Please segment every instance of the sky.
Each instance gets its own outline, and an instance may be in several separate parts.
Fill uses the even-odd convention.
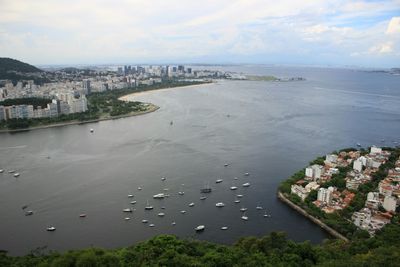
[[[195,63],[224,64],[236,63],[259,64],[319,65],[374,67],[400,67],[400,0],[375,1],[367,0],[354,1],[348,0],[312,0],[195,0],[45,0],[0,0],[0,57],[12,57],[36,65],[60,64],[179,63]]]

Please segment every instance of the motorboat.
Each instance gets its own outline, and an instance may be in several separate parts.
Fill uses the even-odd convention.
[[[167,179],[164,177],[162,177],[161,180],[164,181]]]
[[[361,144],[359,143],[355,144],[359,147],[361,147]]]
[[[242,212],[248,211],[247,210],[247,208],[242,207],[240,210]]]
[[[217,178],[216,183],[222,183],[223,181],[223,179],[218,179]]]
[[[163,206],[160,208],[164,210],[165,208],[165,206]]]
[[[163,191],[169,191],[169,188],[164,188]]]
[[[239,195],[238,193],[237,198],[242,198],[244,196],[240,194]]]
[[[171,225],[175,226],[176,224],[176,222],[172,222]]]
[[[196,204],[192,202],[192,203],[189,204],[189,207],[192,207]]]
[[[160,193],[152,196],[154,197],[152,198],[157,199],[161,199],[165,198],[165,194],[164,193]]]
[[[227,163],[224,164],[225,168],[226,167],[230,165]]]
[[[133,205],[137,203],[137,201],[131,201],[131,202],[129,203]]]
[[[148,223],[148,220],[144,219],[143,218],[142,223]]]
[[[222,228],[221,226],[221,230],[228,230],[228,227],[227,226],[223,226]]]
[[[207,198],[205,196],[201,196],[200,199],[201,200],[205,200]]]
[[[257,206],[256,209],[258,210],[262,210],[264,208],[261,206]]]
[[[155,227],[155,225],[153,224],[149,224],[149,227]]]
[[[165,215],[165,213],[158,213],[157,215],[160,217],[164,217]]]
[[[85,218],[87,215],[83,213],[84,214],[80,214],[79,217],[81,218]]]
[[[243,175],[248,176],[249,176],[249,173],[247,172]]]
[[[182,209],[181,214],[185,214],[186,212],[187,211],[183,210]]]
[[[128,212],[130,213],[134,211],[133,210],[129,208],[125,208],[124,210],[123,208],[123,212],[129,213]]]
[[[57,229],[53,226],[49,227],[47,227],[46,230],[49,231],[54,231]]]
[[[142,191],[142,187],[141,187],[136,188],[140,191],[141,189]]]
[[[130,220],[130,217],[125,217],[124,220],[126,220],[126,221]]]
[[[180,195],[184,195],[184,192],[183,191],[179,191],[178,194]]]
[[[220,203],[216,203],[215,206],[218,207],[223,207],[226,205],[222,202],[218,202]]]
[[[237,199],[233,202],[236,203],[240,203],[240,201],[241,200]]]
[[[241,185],[244,187],[249,187],[250,185],[250,183],[248,182]]]
[[[25,216],[28,216],[33,215],[33,211],[31,210],[27,210],[29,211],[25,211]]]
[[[14,173],[13,177],[14,176],[15,177],[19,177],[20,175],[20,173]]]
[[[234,180],[238,180],[238,177],[234,177]]]
[[[135,196],[131,194],[130,195],[129,193],[128,198],[133,198]]]
[[[0,173],[3,173],[5,171],[2,169],[0,169]]]
[[[231,186],[230,189],[231,190],[237,190],[239,188],[235,186]]]
[[[195,230],[197,232],[204,231],[205,230],[205,226],[204,225],[200,225],[196,227]]]
[[[15,172],[15,170],[9,170],[8,173],[10,173],[10,174]]]
[[[92,129],[91,127],[90,132],[93,133],[94,131],[93,127]]]
[[[266,211],[264,215],[262,216],[266,218],[272,217],[271,216],[269,213],[268,215]]]
[[[248,219],[248,218],[244,213],[243,216],[242,215],[241,219],[247,221]]]

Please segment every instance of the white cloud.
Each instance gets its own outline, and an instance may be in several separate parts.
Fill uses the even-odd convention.
[[[400,17],[392,17],[392,18],[389,23],[386,32],[386,34],[399,34],[400,36]]]
[[[369,52],[372,54],[389,54],[393,52],[393,42],[386,42],[374,46],[369,49]]]

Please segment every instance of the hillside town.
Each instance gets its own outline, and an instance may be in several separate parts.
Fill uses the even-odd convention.
[[[372,175],[378,171],[380,166],[388,161],[391,154],[390,152],[376,146],[372,146],[367,154],[356,150],[352,151],[342,151],[337,154],[330,154],[326,155],[323,164],[313,164],[305,169],[304,178],[299,180],[291,186],[291,193],[299,197],[304,202],[313,190],[317,190],[317,197],[312,203],[323,212],[327,214],[333,213],[345,209],[353,201],[358,189],[361,185],[369,183],[372,179]],[[389,223],[395,214],[400,201],[400,158],[396,160],[395,167],[388,171],[387,177],[380,181],[375,191],[368,192],[364,207],[360,210],[355,212],[350,216],[353,224],[373,235],[385,225]],[[340,174],[340,169],[346,170],[344,174],[345,188],[341,190],[334,185],[324,186],[331,181],[333,176]]]

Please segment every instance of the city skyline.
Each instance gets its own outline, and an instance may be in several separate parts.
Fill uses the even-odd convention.
[[[400,1],[312,1],[300,2],[282,1],[278,3],[269,1],[207,1],[183,3],[176,1],[121,1],[117,3],[109,1],[86,1],[82,3],[78,1],[20,1],[0,0],[0,46],[1,56],[14,58],[37,65],[78,64],[116,64],[132,62],[145,63],[173,63],[240,64],[324,65],[396,68],[400,59]]]

